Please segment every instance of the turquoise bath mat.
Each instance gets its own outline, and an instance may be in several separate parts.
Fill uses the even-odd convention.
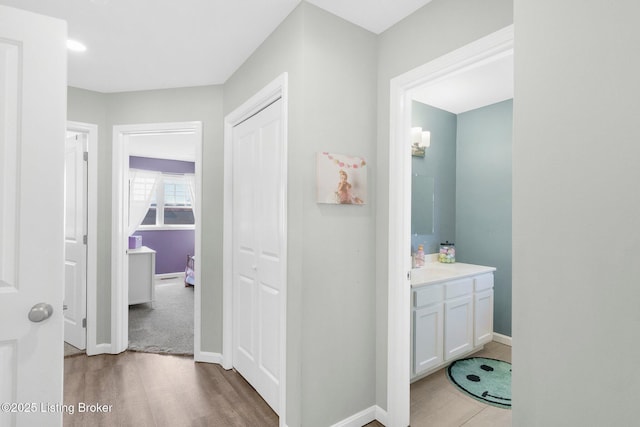
[[[511,364],[507,362],[494,359],[478,357],[472,357],[455,361],[447,368],[447,374],[450,381],[466,394],[484,403],[498,407],[507,409],[511,409]]]

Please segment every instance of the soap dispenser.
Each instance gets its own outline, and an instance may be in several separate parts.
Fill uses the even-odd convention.
[[[415,254],[415,267],[423,267],[425,262],[425,258],[424,249],[422,244],[420,244],[416,253]]]

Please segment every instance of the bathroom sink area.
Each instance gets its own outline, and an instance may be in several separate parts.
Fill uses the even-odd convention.
[[[472,276],[483,273],[496,271],[494,267],[490,267],[478,265],[462,263],[457,263],[447,264],[436,262],[427,262],[424,267],[414,268],[411,272],[411,285],[414,286],[441,282],[464,277]]]

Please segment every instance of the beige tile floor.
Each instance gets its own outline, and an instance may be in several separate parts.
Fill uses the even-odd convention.
[[[445,369],[443,368],[423,379],[411,384],[411,427],[511,427],[511,410],[503,409],[484,404],[462,393],[447,379]],[[487,357],[511,362],[511,347],[491,341],[483,350],[472,355],[479,357]],[[374,422],[367,425],[367,427],[379,427],[380,423]]]

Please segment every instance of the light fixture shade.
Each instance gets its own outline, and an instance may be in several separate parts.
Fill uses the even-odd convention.
[[[411,130],[411,141],[412,145],[415,145],[422,148],[430,147],[430,131],[422,131],[422,127],[413,127]]]
[[[431,137],[430,135],[430,131],[425,131],[421,132],[421,139],[420,146],[425,147],[430,147],[430,141]]]
[[[411,143],[420,145],[420,144],[422,140],[421,133],[422,135],[422,128],[420,127],[413,127],[411,130]]]

